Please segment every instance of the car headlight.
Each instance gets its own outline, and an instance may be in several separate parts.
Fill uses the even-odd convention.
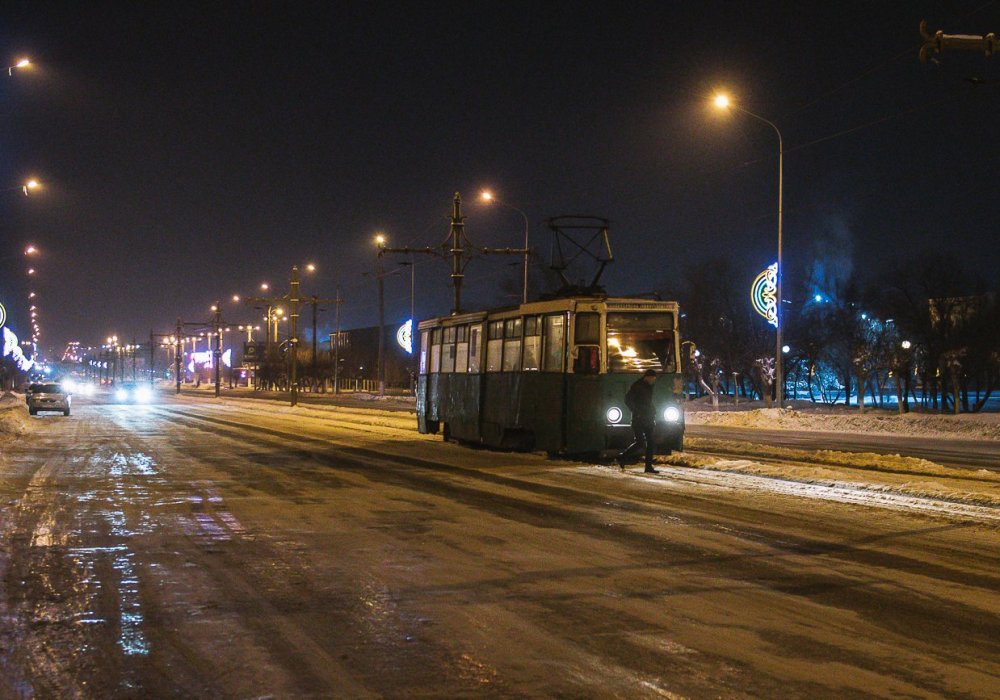
[[[87,383],[82,383],[78,388],[81,394],[86,395],[92,395],[94,392],[94,385]]]
[[[664,420],[668,422],[676,422],[680,420],[681,414],[680,409],[675,406],[669,406],[665,408],[663,414]]]
[[[120,401],[124,401],[128,399],[128,392],[123,389],[118,389],[115,394],[116,399]]]
[[[135,394],[135,400],[142,402],[149,402],[152,398],[152,394],[151,390],[147,387],[141,387],[136,389]]]
[[[71,380],[64,380],[62,383],[63,390],[67,393],[73,393],[79,390],[75,383]]]
[[[609,423],[616,424],[620,422],[622,418],[623,414],[620,408],[616,407],[610,407],[606,413],[606,417]]]

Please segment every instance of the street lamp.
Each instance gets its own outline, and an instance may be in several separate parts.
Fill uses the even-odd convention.
[[[496,202],[515,211],[521,215],[524,223],[524,243],[523,280],[522,303],[527,303],[528,291],[529,257],[529,223],[526,214],[520,209],[497,197],[490,190],[483,190],[479,198],[485,203]]]
[[[376,275],[378,287],[379,325],[377,371],[377,377],[380,397],[385,395],[384,354],[384,274],[382,259],[383,255],[383,249],[387,240],[385,235],[381,233],[376,233],[374,240],[378,249],[376,269]]]
[[[8,75],[11,76],[13,75],[13,70],[17,69],[21,69],[29,67],[31,63],[30,59],[26,58],[22,58],[13,65],[8,67]]]
[[[776,313],[775,392],[778,408],[782,407],[784,398],[782,350],[782,284],[783,272],[782,261],[783,227],[783,141],[781,133],[777,126],[769,120],[738,105],[733,103],[727,95],[720,93],[714,97],[714,104],[717,109],[724,110],[733,108],[766,124],[774,130],[778,138],[778,191],[777,234]]]

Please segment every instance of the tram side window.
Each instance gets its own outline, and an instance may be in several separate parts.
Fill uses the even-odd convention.
[[[532,316],[524,318],[524,340],[522,369],[526,371],[536,371],[540,369],[541,337],[541,325],[539,317]]]
[[[544,317],[544,347],[543,370],[551,372],[562,372],[564,369],[566,317],[563,313],[558,315],[549,315]]]
[[[493,321],[488,324],[487,357],[486,372],[499,372],[501,369],[501,364],[503,337],[503,321]]]
[[[456,328],[456,348],[455,365],[454,369],[456,373],[466,373],[468,368],[469,350],[468,333],[469,327],[464,325]]]
[[[515,319],[508,319],[505,323],[503,350],[503,360],[502,367],[503,371],[516,371],[520,368],[521,354],[521,347],[522,319],[519,318]]]
[[[469,358],[468,371],[472,373],[477,373],[481,372],[481,348],[483,329],[483,324],[470,326],[469,333]]]
[[[436,373],[440,372],[441,360],[441,347],[442,329],[439,328],[432,331],[431,358],[431,362],[430,373]]]
[[[575,358],[573,368],[574,373],[583,374],[597,374],[600,369],[600,351],[599,344],[600,314],[587,312],[577,314],[575,318],[576,323],[574,336],[575,352]]]
[[[446,373],[454,372],[455,366],[455,351],[456,327],[453,326],[443,329],[441,372]]]
[[[428,348],[430,332],[426,331],[422,331],[420,334],[421,339],[420,344],[419,367],[419,374],[424,375],[427,373]]]

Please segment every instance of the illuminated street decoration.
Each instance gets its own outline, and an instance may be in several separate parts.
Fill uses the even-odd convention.
[[[189,372],[195,372],[198,367],[209,368],[213,367],[213,350],[192,352],[188,354],[189,360],[187,367]],[[226,349],[222,354],[222,364],[226,367],[231,367],[232,349]]]
[[[0,302],[0,327],[4,326],[6,319],[6,310],[4,306]]]
[[[396,340],[400,347],[408,354],[412,354],[413,350],[412,343],[412,329],[413,321],[410,319],[400,326],[396,334]]]
[[[22,351],[17,337],[7,326],[2,327],[3,343],[3,357],[11,357],[20,370],[27,372],[35,363],[24,355]]]
[[[772,326],[777,327],[778,323],[777,315],[778,313],[776,293],[777,287],[777,263],[773,263],[760,273],[754,280],[751,287],[751,300],[754,310],[768,321]]]

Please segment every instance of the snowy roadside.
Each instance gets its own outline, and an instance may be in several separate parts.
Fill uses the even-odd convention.
[[[896,455],[807,450],[751,445],[734,442],[748,459],[720,458],[696,454],[678,453],[658,459],[662,473],[704,481],[716,487],[747,489],[877,507],[921,511],[981,521],[1000,523],[1000,473],[988,470],[971,471],[946,467],[923,459]],[[724,447],[724,442],[690,439],[689,446],[696,450],[700,445]]]
[[[855,409],[819,407],[808,410],[799,409],[757,408],[746,410],[694,410],[690,405],[684,414],[687,424],[767,430],[792,430],[889,435],[903,435],[940,438],[965,439],[1000,440],[1000,413],[947,415],[932,413],[912,413],[902,414],[881,410],[870,410],[862,414]]]
[[[24,399],[10,392],[6,392],[0,398],[0,440],[21,435],[28,430],[29,419]]]

